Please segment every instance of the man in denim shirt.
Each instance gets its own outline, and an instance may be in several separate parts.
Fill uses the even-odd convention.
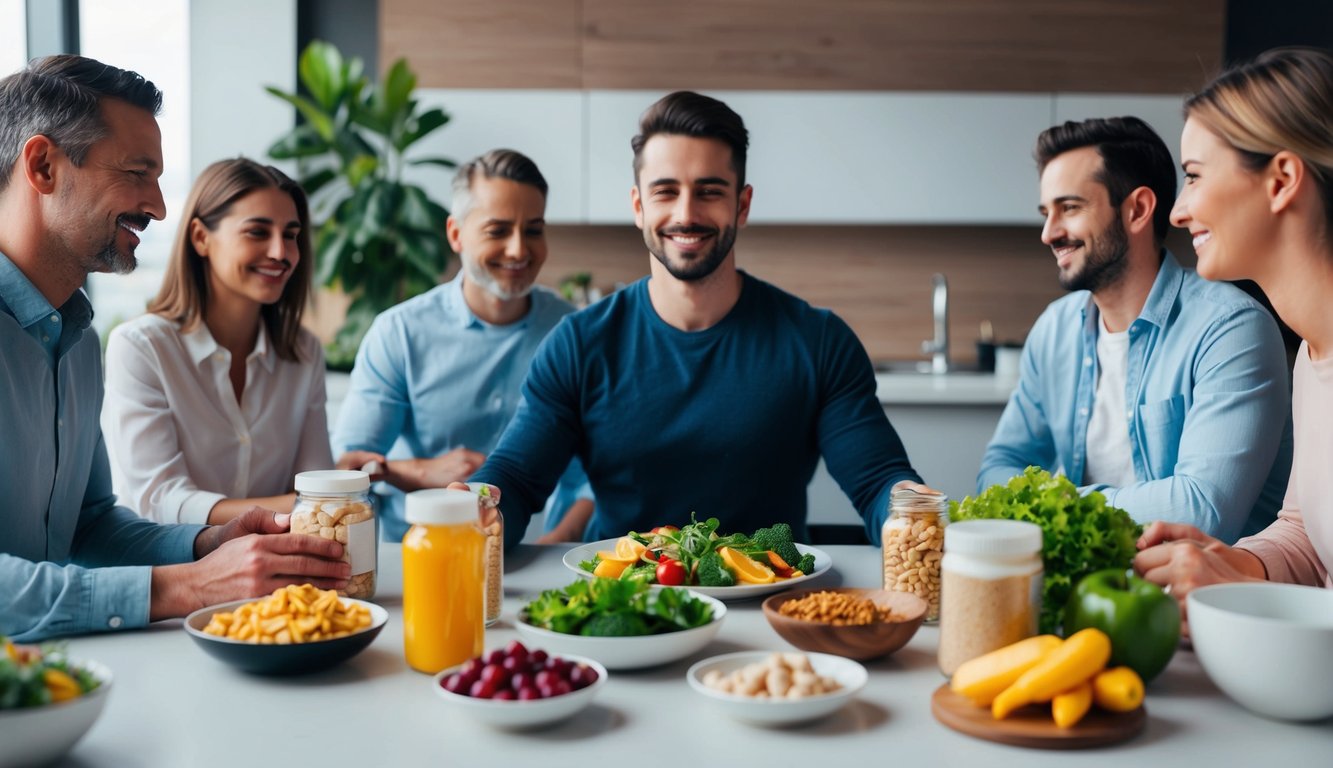
[[[90,271],[129,272],[136,266],[137,233],[166,214],[157,180],[162,170],[161,141],[155,115],[161,103],[161,92],[138,75],[74,55],[34,60],[27,69],[0,81],[0,468],[0,633],[26,642],[58,635],[138,627],[157,619],[181,616],[210,604],[262,594],[286,583],[310,581],[324,587],[342,587],[349,576],[340,545],[311,536],[275,535],[287,530],[286,516],[255,508],[223,526],[157,525],[114,503],[107,455],[99,426],[102,386],[101,350],[95,333],[88,331],[93,309],[80,287]]]
[[[1139,522],[1162,520],[1189,523],[1228,543],[1262,528],[1276,517],[1288,479],[1292,447],[1289,390],[1283,344],[1275,322],[1263,307],[1232,285],[1206,282],[1162,247],[1177,181],[1170,154],[1161,139],[1141,119],[1128,117],[1064,123],[1044,131],[1037,143],[1044,241],[1056,255],[1060,284],[1072,294],[1051,304],[1034,325],[1023,352],[1020,380],[982,460],[977,490],[1005,482],[1030,464],[1064,473],[1085,492],[1099,491]]]

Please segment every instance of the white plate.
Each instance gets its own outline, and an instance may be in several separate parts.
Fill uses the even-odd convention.
[[[817,548],[797,543],[796,547],[801,554],[813,554],[815,558],[815,571],[800,577],[776,581],[770,584],[739,584],[729,587],[707,587],[691,585],[687,586],[690,591],[723,600],[738,600],[759,597],[798,586],[823,574],[831,568],[832,560],[828,554]],[[593,574],[578,567],[581,561],[590,560],[598,551],[607,550],[614,551],[618,538],[584,544],[567,551],[562,560],[566,568],[585,578],[592,578]],[[653,584],[653,588],[661,588],[661,585]]]
[[[591,637],[560,633],[528,624],[525,610],[520,613],[516,625],[519,633],[530,647],[544,649],[551,653],[566,657],[579,656],[595,659],[611,670],[637,669],[667,664],[687,657],[701,650],[716,636],[727,613],[726,605],[721,601],[689,589],[692,595],[709,604],[713,611],[713,620],[705,625],[691,629],[661,634],[629,637]]]
[[[826,716],[840,709],[864,687],[869,677],[865,668],[855,661],[832,655],[816,653],[806,653],[815,672],[821,676],[835,679],[842,686],[838,691],[813,697],[794,699],[759,699],[726,693],[706,686],[702,680],[708,672],[715,670],[725,675],[748,665],[764,661],[773,651],[744,651],[712,657],[692,665],[686,675],[689,686],[713,703],[715,707],[738,720],[761,725],[782,725],[799,723]]]
[[[432,682],[435,692],[452,707],[464,712],[478,722],[497,728],[530,728],[552,724],[571,717],[586,708],[605,684],[608,677],[607,669],[595,660],[557,652],[555,655],[574,664],[585,664],[597,671],[598,679],[588,687],[559,696],[528,701],[480,699],[449,692],[442,687],[441,681],[464,665],[459,665],[446,669],[434,676]]]

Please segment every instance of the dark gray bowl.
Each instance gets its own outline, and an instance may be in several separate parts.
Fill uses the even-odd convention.
[[[354,656],[366,648],[380,632],[387,621],[388,615],[385,609],[373,603],[349,598],[339,598],[350,603],[359,603],[369,611],[372,621],[369,627],[342,638],[284,645],[262,645],[214,636],[203,632],[214,613],[234,610],[244,604],[261,598],[252,598],[215,605],[195,611],[186,618],[185,629],[191,637],[205,652],[227,664],[245,672],[260,675],[293,675],[313,672],[334,666]]]

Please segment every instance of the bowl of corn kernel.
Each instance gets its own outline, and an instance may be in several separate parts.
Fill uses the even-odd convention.
[[[891,654],[907,643],[917,631],[924,620],[927,608],[925,601],[911,593],[864,588],[825,588],[788,591],[768,598],[762,605],[763,612],[772,627],[784,640],[804,651],[829,654],[866,661]]]
[[[210,655],[245,672],[269,675],[301,674],[331,667],[354,656],[368,646],[381,631],[388,618],[386,610],[374,603],[338,596],[334,590],[321,590],[308,585],[282,587],[264,598],[233,601],[194,611],[186,618],[185,629],[194,641]]]

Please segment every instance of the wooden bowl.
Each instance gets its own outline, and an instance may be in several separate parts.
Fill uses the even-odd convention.
[[[904,646],[918,630],[924,620],[927,609],[927,603],[913,594],[876,589],[856,588],[814,588],[788,591],[769,597],[762,605],[763,613],[775,631],[787,642],[804,651],[831,654],[858,660],[867,660],[889,655]],[[837,625],[794,618],[780,614],[779,607],[788,601],[821,591],[840,593],[874,601],[877,606],[891,610],[895,618],[891,621],[860,625]]]

